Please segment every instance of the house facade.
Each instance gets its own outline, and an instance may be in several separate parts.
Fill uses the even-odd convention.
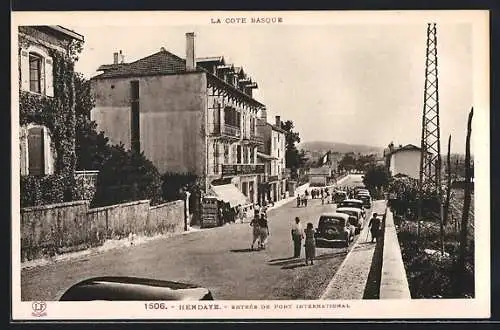
[[[85,37],[61,26],[19,26],[18,31],[19,45],[18,49],[20,104],[20,124],[19,128],[20,148],[20,170],[21,176],[45,176],[58,173],[64,170],[63,166],[57,166],[58,158],[64,157],[68,154],[74,152],[75,146],[74,134],[58,134],[57,127],[54,121],[62,117],[51,108],[55,99],[65,105],[60,110],[70,118],[74,115],[74,108],[59,86],[56,81],[55,72],[63,72],[67,68],[60,67],[70,61],[71,46],[76,42],[83,42]],[[74,121],[57,123],[75,133]],[[67,73],[73,73],[72,68]]]
[[[386,163],[392,176],[399,174],[403,174],[408,176],[414,179],[419,179],[420,167],[421,149],[415,145],[409,144],[404,146],[400,146],[396,148],[393,147],[385,152]]]
[[[281,121],[280,116],[275,116],[275,124],[268,123],[265,116],[258,119],[257,129],[264,140],[264,144],[258,148],[258,154],[259,162],[265,165],[265,174],[261,176],[259,184],[258,200],[261,205],[264,201],[271,202],[275,202],[284,198],[287,188],[285,157],[285,152],[286,132],[281,127]]]
[[[258,176],[264,172],[264,166],[257,163],[257,147],[264,142],[257,134],[256,121],[259,111],[264,105],[253,98],[252,93],[258,86],[242,68],[226,63],[223,57],[195,58],[195,34],[186,33],[186,59],[181,58],[161,48],[159,52],[130,63],[120,63],[118,52],[113,55],[114,63],[101,66],[98,70],[103,72],[90,80],[97,104],[90,115],[113,144],[123,143],[127,149],[143,152],[162,173],[192,173],[203,179],[206,191],[213,191],[220,195],[243,193],[246,198],[239,204],[252,203],[257,199]],[[231,196],[220,196],[225,200],[229,200]]]

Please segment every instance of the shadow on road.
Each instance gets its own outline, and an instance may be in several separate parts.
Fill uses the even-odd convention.
[[[260,251],[257,249],[253,249],[248,248],[244,249],[234,249],[230,250],[230,252],[237,253],[243,253],[256,252]]]
[[[275,266],[282,266],[282,269],[292,269],[300,267],[305,266],[305,258],[296,258],[291,257],[285,258],[275,259],[268,261],[268,265]],[[342,252],[330,253],[319,255],[315,257],[315,261],[331,259],[337,257],[347,254],[343,250]]]

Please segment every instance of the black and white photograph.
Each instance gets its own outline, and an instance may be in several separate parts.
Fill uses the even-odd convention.
[[[488,11],[278,12],[12,12],[12,258],[12,287],[13,319],[33,320],[140,318],[144,319],[361,318],[453,318],[490,317],[489,40]]]

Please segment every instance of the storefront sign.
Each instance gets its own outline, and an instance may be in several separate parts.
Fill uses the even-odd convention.
[[[201,228],[208,228],[215,227],[219,225],[219,221],[217,201],[216,197],[203,197],[202,200],[202,205]]]

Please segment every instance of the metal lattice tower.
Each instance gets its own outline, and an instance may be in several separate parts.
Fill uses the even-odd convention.
[[[421,197],[426,192],[436,192],[441,201],[441,161],[440,138],[439,111],[438,74],[437,42],[436,29],[436,23],[429,23],[427,29],[426,65],[425,72],[425,77],[424,100],[422,122],[421,149],[420,176],[419,188]]]

